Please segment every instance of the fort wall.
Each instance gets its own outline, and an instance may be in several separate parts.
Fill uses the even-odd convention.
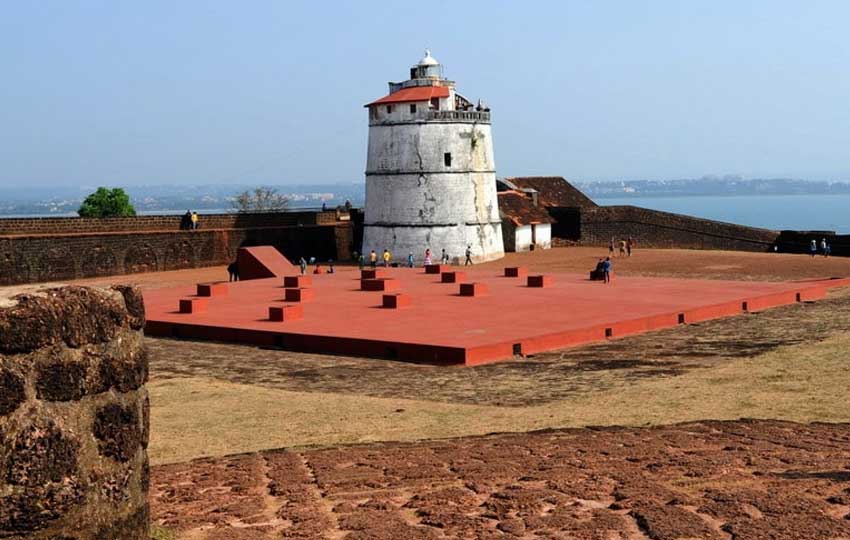
[[[640,247],[730,250],[747,251],[770,251],[776,243],[780,233],[775,231],[716,221],[631,206],[599,206],[601,207],[581,209],[578,236],[580,244],[589,245],[607,245],[612,238],[618,241],[632,235]]]
[[[200,228],[195,231],[181,230],[181,216],[144,216],[128,218],[89,219],[85,218],[48,218],[0,219],[0,285],[69,280],[79,278],[223,265],[233,261],[239,246],[272,245],[293,261],[302,256],[315,257],[319,260],[346,260],[350,257],[354,236],[352,221],[334,211],[322,212],[293,212],[258,214],[221,214],[200,216]]]
[[[149,474],[147,448],[149,433],[149,401],[144,385],[148,376],[148,362],[143,345],[144,310],[140,291],[130,288],[99,289],[70,287],[37,292],[10,299],[0,297],[0,538],[15,540],[100,540],[104,539],[147,540]]]

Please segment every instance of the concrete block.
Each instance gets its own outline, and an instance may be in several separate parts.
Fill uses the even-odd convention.
[[[298,320],[303,319],[303,306],[296,304],[290,304],[282,306],[271,306],[268,308],[270,321],[280,322],[287,321]]]
[[[536,288],[547,287],[553,285],[554,281],[552,276],[546,275],[531,275],[527,277],[527,286]]]
[[[289,288],[306,288],[312,286],[312,279],[310,276],[302,275],[294,275],[290,276],[284,276],[284,287]]]
[[[425,265],[425,270],[426,274],[441,274],[444,272],[448,271],[450,267],[446,265],[438,264]]]
[[[410,295],[401,293],[396,293],[394,294],[385,294],[382,298],[382,305],[384,308],[397,309],[412,306],[412,299]]]
[[[306,302],[314,300],[315,296],[315,290],[308,288],[286,288],[284,300],[287,302]]]
[[[185,314],[194,314],[206,312],[208,307],[208,298],[185,298],[179,300],[179,312]]]
[[[400,289],[400,284],[398,280],[390,278],[380,278],[376,279],[361,279],[361,290],[368,291],[391,291]]]
[[[488,286],[484,283],[479,283],[476,282],[472,283],[461,283],[459,291],[461,296],[483,296],[488,294],[489,290]]]
[[[467,276],[466,272],[453,271],[451,272],[443,272],[441,275],[441,283],[461,283],[467,281]]]
[[[197,296],[207,297],[224,296],[228,294],[228,285],[225,283],[209,283],[207,284],[197,284],[196,289]]]
[[[387,278],[388,274],[386,270],[382,269],[365,269],[361,271],[361,279],[376,279]]]
[[[528,269],[525,267],[519,266],[521,267],[504,267],[504,277],[510,277],[521,278],[526,277],[528,273]]]

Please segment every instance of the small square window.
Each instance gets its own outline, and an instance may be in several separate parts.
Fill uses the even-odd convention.
[[[452,162],[452,158],[451,153],[446,152],[448,153],[444,153],[444,162],[445,166],[450,167],[451,167]]]
[[[387,114],[391,114],[393,111],[393,106],[391,105],[387,105],[386,110]]]
[[[410,107],[410,113],[414,114],[417,111],[416,104],[411,104]]]

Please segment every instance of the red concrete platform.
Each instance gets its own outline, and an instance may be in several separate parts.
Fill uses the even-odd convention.
[[[303,319],[303,306],[298,304],[290,304],[282,306],[271,306],[268,308],[269,318],[270,321],[279,322],[298,320]]]
[[[486,283],[472,282],[474,283],[461,283],[459,289],[459,294],[462,296],[483,296],[489,293],[489,289]]]
[[[289,288],[302,288],[311,287],[313,283],[312,277],[305,275],[293,275],[291,276],[284,276],[284,287]]]
[[[360,272],[341,268],[337,273],[312,276],[315,300],[302,306],[304,318],[283,323],[269,320],[268,307],[281,301],[280,277],[229,283],[229,295],[202,299],[208,302],[207,311],[181,315],[176,309],[180,300],[194,300],[195,285],[145,291],[144,296],[148,320],[145,332],[151,335],[247,343],[296,351],[388,358],[414,362],[472,364],[517,358],[517,354],[524,355],[715,318],[741,314],[779,305],[820,298],[827,288],[850,285],[847,279],[776,283],[637,277],[621,277],[613,284],[588,281],[585,275],[551,274],[554,282],[547,288],[528,288],[524,280],[505,279],[501,271],[468,270],[469,281],[485,284],[491,293],[471,300],[458,295],[458,289],[446,287],[421,269],[393,268],[385,270],[392,281],[401,286],[414,305],[413,309],[382,309],[382,298],[361,292]]]
[[[197,296],[205,297],[222,296],[226,295],[228,292],[228,287],[226,283],[211,283],[201,284],[197,284],[196,292]]]
[[[390,309],[398,309],[411,306],[412,302],[410,295],[401,293],[391,294],[383,295],[382,300],[382,307]]]
[[[466,272],[456,271],[441,272],[441,283],[461,283],[467,281],[468,277]]]

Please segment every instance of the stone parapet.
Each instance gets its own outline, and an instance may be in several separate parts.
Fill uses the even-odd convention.
[[[144,385],[148,377],[148,361],[143,345],[144,308],[139,290],[127,287],[103,289],[70,287],[40,291],[12,298],[0,298],[0,538],[8,540],[100,540],[104,539],[147,540],[149,474],[147,448],[149,433],[149,401]]]

